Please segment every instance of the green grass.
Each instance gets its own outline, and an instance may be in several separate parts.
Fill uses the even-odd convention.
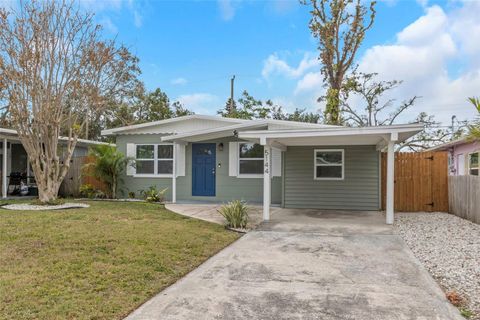
[[[54,211],[29,212],[0,210],[0,319],[121,319],[145,301],[186,274],[214,254],[238,238],[236,233],[226,231],[222,226],[179,216],[155,204],[91,201],[91,208]]]

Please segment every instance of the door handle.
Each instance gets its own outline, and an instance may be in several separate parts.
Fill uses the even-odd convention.
[[[212,169],[212,175],[215,175],[215,169]]]

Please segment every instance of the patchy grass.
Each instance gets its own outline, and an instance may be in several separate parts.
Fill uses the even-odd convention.
[[[89,208],[52,211],[33,211],[29,212],[0,210],[0,319],[120,319],[158,292],[170,285],[214,254],[238,238],[236,233],[226,231],[222,226],[188,218],[175,214],[154,204],[92,201]]]

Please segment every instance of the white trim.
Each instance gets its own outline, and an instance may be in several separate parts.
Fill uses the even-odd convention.
[[[319,137],[361,135],[376,135],[404,133],[411,136],[423,130],[424,126],[420,124],[407,124],[405,125],[379,126],[375,127],[334,127],[314,129],[290,130],[277,130],[247,131],[239,132],[239,138],[244,139],[264,139],[287,138]]]
[[[172,203],[176,203],[176,197],[177,199],[176,192],[176,179],[177,175],[176,170],[176,153],[177,145],[175,142],[173,145],[173,156],[172,154],[174,161],[173,159],[172,170]]]
[[[132,177],[142,178],[140,177],[147,178],[172,178],[175,172],[174,171],[176,157],[174,144],[170,143],[140,143],[135,145],[135,162],[140,161],[154,161],[154,173],[147,173],[143,174],[139,173],[135,173]],[[154,146],[154,158],[137,158],[137,146]],[[163,174],[165,173],[158,174],[158,161],[172,161],[172,174]],[[172,158],[158,158],[158,147],[163,145],[173,146],[172,154]]]
[[[469,152],[467,158],[466,163],[467,175],[472,175],[471,172],[471,170],[475,170],[479,171],[479,174],[480,176],[480,150],[476,150],[472,152]],[[471,155],[475,154],[475,153],[479,155],[477,156],[479,159],[476,161],[479,161],[479,162],[476,167],[472,167],[470,166],[471,162]]]
[[[223,122],[239,123],[249,121],[251,120],[238,119],[234,118],[225,118],[216,116],[204,115],[198,115],[190,115],[173,118],[167,119],[151,122],[133,125],[104,130],[101,131],[101,135],[110,135],[121,132],[126,131],[160,125],[182,121],[193,119],[207,120],[211,120]]]
[[[258,179],[263,177],[263,174],[239,174],[238,173],[237,178],[244,179],[244,178],[247,179]]]
[[[345,178],[345,150],[343,149],[314,149],[314,180],[344,180]],[[341,152],[342,156],[342,163],[340,164],[317,164],[316,161],[317,153],[318,151],[325,152]],[[316,175],[317,167],[321,166],[329,167],[334,166],[341,167],[342,169],[341,174],[343,175],[339,178],[331,177],[316,177]]]
[[[268,145],[264,145],[264,162],[263,185],[263,221],[269,221],[270,219],[271,191],[271,147]]]
[[[3,147],[2,152],[3,150],[2,159],[3,163],[2,164],[2,196],[4,199],[7,198],[8,194],[8,189],[7,191],[8,186],[7,181],[7,163],[8,161],[7,157],[8,151],[8,142],[6,138],[4,138],[3,141]]]
[[[134,174],[133,177],[138,178],[171,178],[174,176],[171,174],[162,174],[158,175],[154,174]]]
[[[267,127],[267,121],[258,121],[260,122],[248,123],[241,123],[229,126],[218,127],[189,132],[164,136],[160,139],[163,141],[171,141],[183,139],[187,138],[187,139],[196,137],[218,133],[224,136],[233,136],[233,131],[237,129],[249,128],[262,127]],[[206,136],[203,140],[210,139],[210,137]],[[191,142],[197,142],[199,138],[198,138]]]
[[[394,150],[395,142],[389,140],[387,150],[387,162],[386,185],[386,224],[393,224],[394,220],[394,170],[395,162],[394,158],[395,158]]]
[[[265,161],[264,157],[258,158],[241,158],[240,149],[241,145],[244,144],[250,144],[254,145],[257,143],[247,142],[239,142],[237,145],[238,152],[237,167],[237,178],[261,178],[263,177],[263,173],[255,174],[241,174],[240,171],[240,161],[243,160],[259,161],[261,160]],[[265,151],[265,146],[262,146],[264,149]]]

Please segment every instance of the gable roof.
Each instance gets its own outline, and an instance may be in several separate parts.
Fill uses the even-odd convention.
[[[196,119],[199,120],[208,120],[213,121],[224,122],[227,124],[231,124],[244,122],[248,122],[249,120],[229,118],[225,118],[216,116],[205,115],[201,115],[193,114],[195,115],[190,115],[178,117],[156,121],[138,124],[127,126],[119,127],[111,129],[102,130],[101,135],[110,135],[126,133],[126,132],[138,129],[144,129],[183,121]]]
[[[266,124],[277,129],[284,129],[301,128],[308,129],[334,127],[339,127],[335,126],[321,124],[300,122],[296,121],[269,119],[259,119],[251,120],[232,118],[218,117],[220,116],[202,115],[195,114],[193,115],[184,116],[151,122],[133,125],[104,130],[100,133],[104,135],[133,134],[137,134],[159,133],[154,128],[160,128],[163,126],[168,126],[170,127],[169,131],[161,133],[179,133],[172,130],[171,126],[182,122],[192,120],[201,120],[219,123],[223,123],[220,125],[212,126],[212,130],[215,130],[221,127],[226,127],[232,125],[240,125],[244,124],[247,126],[262,124]],[[210,126],[204,127],[199,129],[192,126],[191,130],[180,130],[178,131],[195,133],[197,131],[208,130]]]

